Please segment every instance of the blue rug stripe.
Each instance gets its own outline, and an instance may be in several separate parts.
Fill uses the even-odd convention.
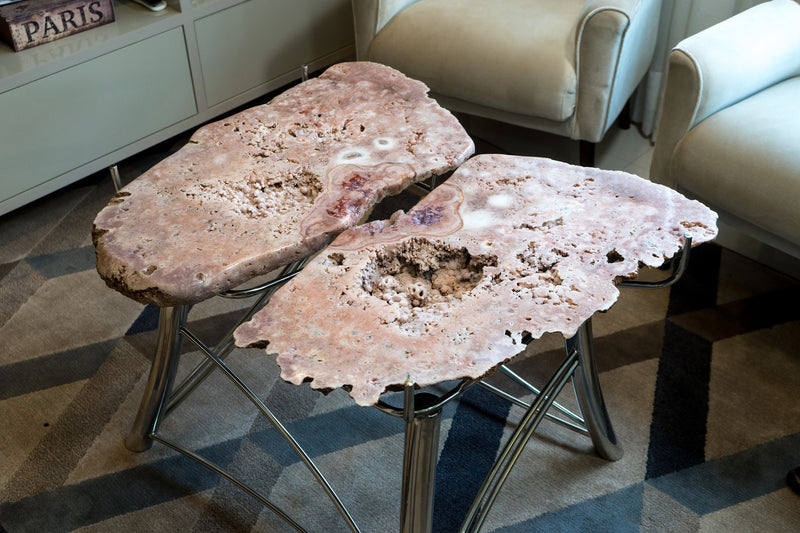
[[[465,393],[454,414],[450,429],[439,459],[436,475],[437,483],[435,488],[433,532],[447,532],[458,531],[485,477],[491,468],[500,446],[506,419],[509,414],[511,404],[480,387],[474,387]],[[447,512],[438,511],[446,508]]]
[[[62,385],[89,378],[95,373],[117,344],[119,340],[115,339],[33,359],[6,365],[0,373],[0,400],[22,395]]]
[[[677,283],[671,287],[667,313],[668,317],[683,313],[716,307],[716,305],[722,249],[712,243],[706,243],[692,249],[687,271]]]
[[[158,328],[160,312],[160,308],[152,304],[147,304],[143,310],[125,334],[125,336],[128,336],[155,330]]]
[[[584,501],[514,525],[495,530],[494,533],[529,533],[535,531],[554,533],[573,533],[577,531],[597,533],[639,533],[641,524],[643,499],[643,484],[639,483],[610,494]]]
[[[646,480],[702,463],[705,457],[706,426],[707,422],[712,343],[666,320],[662,353],[657,373],[649,442]]]
[[[26,499],[0,505],[0,517],[19,517],[25,521],[21,526],[35,526],[30,531],[68,531],[123,514],[132,512],[215,487],[220,480],[218,476],[185,457],[178,456],[64,487]],[[312,458],[376,439],[394,435],[405,430],[402,422],[375,409],[352,406],[341,410],[297,421],[286,426]],[[285,467],[301,461],[273,427],[248,436]],[[226,469],[240,447],[241,439],[237,438],[198,450],[197,453]],[[369,433],[343,431],[341,422],[344,418],[370,429]],[[36,508],[58,509],[62,510],[42,516],[35,512]],[[13,531],[18,524],[4,518],[3,525]],[[30,516],[37,516],[42,523],[31,524]],[[319,438],[323,434],[332,435],[328,440]],[[69,519],[62,521],[61,514]]]
[[[670,290],[662,351],[658,367],[648,452],[646,480],[701,463],[704,459],[712,343],[670,322],[669,317],[688,312],[716,307],[721,257],[721,248],[712,244],[704,244],[692,249],[687,272]]]
[[[90,245],[84,247],[72,249],[61,252],[40,256],[27,258],[26,260],[31,267],[35,269],[48,279],[83,271],[95,269],[95,265],[96,259],[94,247]]]
[[[161,460],[154,463],[92,479],[73,485],[63,486],[57,489],[15,502],[0,504],[0,514],[3,518],[3,526],[12,531],[67,532],[124,514],[150,507],[216,487],[220,477],[182,455]],[[225,469],[232,460],[239,446],[239,440],[232,440],[203,449],[203,455]],[[45,508],[48,512],[37,512]]]
[[[399,419],[385,414],[374,408],[359,407],[354,405],[335,411],[335,417],[328,413],[311,417],[286,424],[286,427],[310,456],[316,457],[336,452],[352,446],[357,446],[373,440],[386,438],[405,431],[404,423]],[[272,427],[251,434],[247,437],[268,453],[279,463],[285,467],[296,463],[300,460],[276,430]],[[348,427],[358,427],[358,431],[349,431]]]
[[[796,467],[800,458],[800,433],[795,433],[737,453],[648,481],[652,485],[693,511],[702,515],[712,513],[755,498],[768,494],[786,487],[785,476],[790,469]]]

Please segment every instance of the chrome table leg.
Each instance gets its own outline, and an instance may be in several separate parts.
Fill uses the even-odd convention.
[[[602,394],[594,351],[591,318],[580,326],[576,335],[566,341],[567,352],[577,351],[579,363],[574,373],[573,382],[575,391],[585,423],[597,452],[602,458],[613,461],[620,459],[624,452],[615,434]]]
[[[189,310],[189,306],[178,306],[160,308],[157,346],[145,391],[132,429],[125,441],[126,447],[131,451],[140,452],[149,448],[152,444],[152,436],[156,431],[174,380],[178,365],[182,339],[181,330]]]
[[[530,406],[514,432],[509,438],[495,461],[492,468],[486,477],[473,502],[462,526],[459,532],[479,532],[501,488],[514,466],[522,451],[542,421],[555,399],[573,374],[578,365],[578,354],[573,351],[568,353],[566,358],[541,391],[534,402]]]
[[[114,186],[115,192],[119,192],[122,187],[121,179],[117,163],[109,167],[109,172]]]
[[[414,393],[415,385],[409,378],[404,387],[404,404],[402,408],[393,406],[381,400],[375,407],[385,413],[404,420],[406,425],[403,460],[400,533],[430,533],[432,526],[436,466],[438,458],[440,430],[443,406],[460,396],[477,382],[470,379],[464,379],[447,392],[438,396],[430,393]]]
[[[427,393],[413,394],[413,386],[407,387],[405,415],[406,425],[402,481],[401,533],[423,533],[432,531],[433,507],[435,488],[435,479],[442,410],[440,406],[429,411],[417,412],[414,406],[421,407],[434,403],[439,398]]]

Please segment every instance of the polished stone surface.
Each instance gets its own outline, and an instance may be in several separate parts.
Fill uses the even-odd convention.
[[[385,66],[364,62],[338,64],[317,77],[290,89],[267,104],[255,107],[198,129],[186,146],[126,186],[95,219],[93,231],[98,271],[109,286],[141,302],[165,306],[198,302],[323,248],[335,235],[356,224],[375,203],[415,182],[453,170],[474,152],[474,144],[455,118],[427,96],[427,87]]]
[[[544,332],[560,332],[570,337],[591,314],[609,308],[619,296],[615,281],[635,276],[641,266],[656,267],[679,251],[687,233],[697,245],[716,236],[716,214],[696,201],[630,174],[577,167],[546,159],[482,154],[473,158],[407,213],[396,213],[391,220],[374,222],[345,231],[295,278],[275,294],[267,306],[235,331],[237,345],[264,347],[277,356],[282,378],[296,385],[308,380],[315,389],[326,390],[347,386],[358,405],[374,405],[383,391],[401,386],[408,378],[421,386],[464,377],[480,378],[524,349],[523,338],[539,338]]]

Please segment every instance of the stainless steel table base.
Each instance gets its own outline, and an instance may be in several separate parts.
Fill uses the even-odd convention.
[[[228,376],[282,435],[315,476],[352,530],[360,531],[350,514],[315,464],[270,410],[217,354],[196,338],[185,326],[188,306],[161,308],[157,349],[144,396],[132,430],[125,442],[131,451],[143,451],[157,441],[183,454],[231,481],[297,530],[304,531],[302,527],[264,496],[228,472],[158,433],[158,427],[170,404],[174,405],[176,392],[182,400],[212,368],[218,368]],[[621,457],[622,450],[616,441],[597,378],[591,335],[591,321],[586,321],[575,337],[566,341],[568,356],[541,392],[526,384],[538,394],[536,400],[530,404],[520,424],[505,445],[473,504],[462,531],[479,531],[501,487],[523,449],[543,419],[549,417],[591,437],[599,454],[606,459],[615,460]],[[378,405],[379,409],[404,420],[406,425],[402,480],[401,533],[431,532],[433,513],[433,502],[442,408],[444,404],[458,397],[476,382],[466,379],[447,394],[435,396],[426,392],[415,392],[413,383],[407,382],[403,408],[394,408],[384,403]],[[212,364],[190,373],[190,387],[185,382],[173,389],[183,337],[195,344]],[[553,402],[570,378],[574,379],[575,390],[582,412],[591,414],[586,420]],[[552,405],[568,415],[569,422],[564,422],[547,411]],[[503,371],[513,375],[513,371],[505,367]]]
[[[235,328],[254,314],[280,285],[292,278],[302,268],[303,262],[299,262],[285,268],[277,279],[255,288],[228,292],[219,296],[234,298],[241,298],[258,295],[257,299],[239,321],[226,335],[215,348],[209,348],[187,329],[186,320],[190,306],[164,307],[160,309],[158,342],[147,385],[133,427],[126,440],[126,445],[131,451],[140,452],[149,448],[155,440],[186,456],[229,480],[253,497],[298,531],[306,531],[286,513],[267,498],[238,478],[190,450],[159,434],[158,427],[164,416],[181,401],[216,368],[224,373],[273,425],[315,477],[352,531],[360,531],[340,499],[311,458],[272,412],[223,360],[235,348],[232,338]],[[194,369],[181,384],[172,389],[178,367],[183,337],[194,343],[205,356],[205,360]]]
[[[425,392],[417,392],[410,378],[405,384],[403,407],[394,407],[381,401],[376,407],[386,413],[404,420],[406,426],[402,478],[401,533],[423,533],[431,531],[436,468],[442,408],[446,403],[459,397],[471,386],[478,384],[527,409],[513,434],[508,439],[481,487],[461,528],[460,532],[476,532],[480,530],[503,484],[524,448],[542,421],[547,418],[590,437],[598,454],[609,461],[622,458],[622,449],[616,438],[602,395],[594,352],[591,320],[587,320],[572,338],[565,340],[566,357],[541,391],[502,364],[499,370],[536,395],[535,401],[527,403],[487,383],[464,379],[448,392],[438,396]],[[234,329],[253,315],[277,288],[298,273],[304,263],[300,262],[285,268],[277,279],[255,288],[228,292],[219,296],[233,298],[259,296],[242,318],[214,348],[207,347],[185,327],[189,306],[161,308],[156,352],[143,398],[132,429],[126,440],[126,447],[135,452],[145,451],[156,440],[230,480],[298,531],[306,531],[286,513],[261,494],[228,472],[158,433],[159,423],[168,412],[184,399],[215,368],[223,372],[275,427],[316,478],[351,530],[360,531],[352,517],[314,462],[272,412],[224,361],[234,346],[232,338]],[[174,386],[183,337],[197,346],[206,357],[181,384]],[[687,235],[681,256],[670,277],[660,282],[623,282],[622,286],[642,288],[660,288],[669,286],[679,279],[685,269],[692,240]],[[573,384],[581,414],[576,414],[554,401],[569,380]]]

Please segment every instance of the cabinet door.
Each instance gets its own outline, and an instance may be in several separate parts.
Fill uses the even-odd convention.
[[[195,26],[207,103],[211,107],[333,52],[352,45],[354,40],[350,0],[271,0],[246,2],[197,20]]]
[[[176,28],[9,91],[0,95],[0,200],[7,199],[191,116],[197,111],[182,29]]]

